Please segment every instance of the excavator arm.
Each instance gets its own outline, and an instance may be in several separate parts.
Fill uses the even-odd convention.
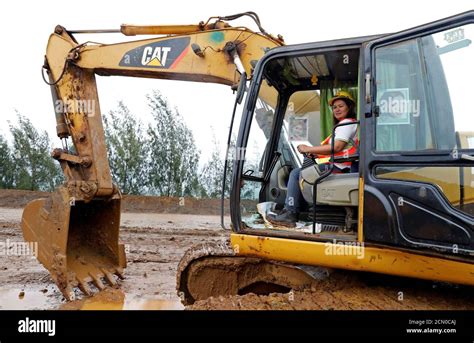
[[[243,28],[228,28],[188,33],[137,41],[109,45],[95,44],[78,44],[64,28],[58,26],[48,41],[45,67],[48,72],[56,109],[57,133],[60,138],[72,137],[77,154],[71,155],[66,152],[55,151],[54,157],[63,162],[66,177],[68,181],[78,181],[76,199],[89,200],[95,197],[110,196],[117,192],[112,183],[107,157],[95,75],[114,75],[217,83],[231,86],[238,83],[241,74],[251,75],[252,65],[269,49],[282,44],[281,42]],[[125,32],[149,32],[134,27]]]
[[[257,33],[243,27],[233,27],[218,17],[196,25],[174,26],[141,26],[123,25],[119,31],[126,35],[159,34],[167,36],[115,44],[77,43],[73,33],[99,33],[104,31],[69,31],[58,25],[49,38],[44,66],[53,97],[57,126],[57,136],[64,140],[63,148],[52,151],[52,157],[59,161],[66,180],[48,199],[37,199],[27,204],[22,217],[22,228],[25,240],[38,243],[38,259],[48,270],[66,299],[71,300],[75,298],[74,288],[78,286],[85,294],[91,294],[90,282],[99,289],[105,288],[104,282],[115,285],[114,274],[121,277],[126,264],[124,245],[119,243],[120,207],[121,195],[117,186],[113,184],[108,159],[95,75],[111,75],[217,83],[232,86],[237,85],[241,76],[251,75],[253,67],[266,51],[284,43],[281,37],[276,38],[266,33],[257,22],[261,32]],[[261,85],[265,88],[259,95],[272,106],[274,89],[267,85]],[[295,99],[295,107],[318,106],[318,99]],[[73,140],[74,150],[68,149],[66,141],[69,137]],[[226,17],[233,20],[237,16]]]

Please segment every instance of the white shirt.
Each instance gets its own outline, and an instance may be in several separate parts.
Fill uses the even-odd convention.
[[[357,137],[357,129],[358,125],[356,124],[352,124],[354,125],[346,125],[341,127],[337,127],[335,131],[335,140],[343,141],[344,142],[348,143],[352,140],[354,143]],[[343,164],[339,163],[335,163],[335,166],[341,169],[347,168],[347,166]],[[353,121],[350,119],[342,119],[338,124],[348,123]],[[344,148],[345,149],[347,148],[347,144]]]
[[[357,124],[352,124],[354,125],[346,125],[341,127],[337,127],[335,131],[335,140],[343,141],[344,142],[348,143],[352,140],[353,141],[355,141],[357,134]],[[347,123],[353,121],[350,119],[343,119],[337,124],[342,124]]]

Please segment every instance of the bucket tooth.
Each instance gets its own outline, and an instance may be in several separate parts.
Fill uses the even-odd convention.
[[[105,286],[102,281],[100,275],[95,275],[91,273],[89,273],[93,281],[93,284],[100,290],[106,289],[105,288]]]
[[[116,282],[114,277],[113,274],[104,269],[102,269],[103,274],[104,272],[104,277],[107,282],[112,286],[116,285]]]
[[[68,286],[68,287],[64,289],[60,289],[61,292],[67,301],[74,301],[76,297],[73,288],[70,286]]]
[[[115,274],[122,280],[124,279],[123,270],[122,268],[116,268],[115,270]]]
[[[85,281],[79,280],[78,285],[81,291],[88,296],[90,296],[92,295],[92,291],[87,281]]]

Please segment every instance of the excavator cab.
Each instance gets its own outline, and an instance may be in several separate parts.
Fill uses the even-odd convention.
[[[473,72],[471,64],[474,12],[464,14],[395,34],[277,47],[266,53],[256,66],[242,111],[239,125],[232,123],[237,142],[233,145],[230,205],[232,229],[229,247],[202,247],[192,250],[183,257],[178,269],[177,290],[186,305],[214,295],[280,292],[315,286],[334,269],[362,271],[470,285],[474,285],[474,218],[473,214],[474,128],[471,118],[473,109],[462,99],[469,99],[470,91],[464,86]],[[298,144],[318,145],[333,130],[332,116],[326,102],[340,89],[348,91],[356,99],[359,146],[356,154],[343,158],[332,156],[332,163],[351,161],[354,166],[349,173],[320,173],[312,160],[305,159],[296,149]],[[294,229],[275,225],[265,219],[267,213],[282,208],[285,202],[289,174],[293,168],[302,168],[299,184],[307,209]]]
[[[256,293],[303,288],[321,281],[335,268],[470,285],[474,285],[474,144],[473,110],[469,104],[470,88],[465,86],[473,72],[471,62],[473,56],[474,16],[473,11],[395,34],[347,39],[274,48],[261,59],[255,69],[239,125],[232,125],[238,132],[234,148],[230,208],[232,227],[229,247],[200,248],[185,255],[178,269],[178,292],[186,304],[214,295]],[[297,153],[296,146],[301,143],[317,145],[331,132],[331,118],[326,103],[340,88],[350,92],[357,102],[359,148],[356,154],[341,158],[332,155],[332,163],[350,161],[357,166],[348,173],[320,173],[311,161]],[[282,208],[286,197],[288,177],[293,168],[302,168],[299,186],[307,207],[303,221],[294,228],[276,226],[266,220],[266,213]],[[212,292],[202,293],[196,285],[205,284]]]

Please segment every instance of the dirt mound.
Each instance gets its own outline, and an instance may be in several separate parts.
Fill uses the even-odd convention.
[[[24,190],[20,190],[0,189],[0,207],[15,208],[21,208],[25,207],[27,203],[35,199],[48,197],[50,193],[46,192],[32,191]]]
[[[122,211],[127,212],[132,212],[147,213],[147,212],[160,213],[195,214],[219,215],[221,199],[200,199],[184,197],[163,197],[147,196],[123,195]]]
[[[122,206],[122,212],[147,213],[162,213],[185,214],[216,215],[220,215],[221,199],[200,199],[185,197],[159,197],[153,196],[123,195]],[[22,190],[18,190],[0,189],[0,207],[13,208],[24,208],[27,203],[35,199],[48,197],[51,193],[45,192]],[[226,215],[228,214],[229,202],[225,202]]]

